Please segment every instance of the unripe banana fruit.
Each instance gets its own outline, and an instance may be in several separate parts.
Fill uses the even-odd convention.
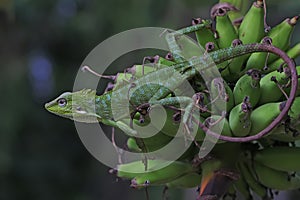
[[[260,97],[258,104],[261,105],[266,104],[264,103],[274,102],[278,101],[283,95],[283,93],[281,89],[279,88],[283,85],[287,84],[289,80],[289,69],[284,67],[283,72],[275,71],[269,73],[263,77],[261,78],[260,85],[261,94]]]
[[[276,170],[263,165],[257,162],[254,162],[253,164],[255,172],[257,176],[257,179],[260,183],[269,188],[277,190],[292,190],[300,188],[300,179],[298,175],[292,176],[290,175],[286,172]]]
[[[167,183],[166,186],[169,188],[192,188],[196,187],[201,184],[201,178],[202,178],[201,174],[195,173],[189,173],[172,181]]]
[[[149,158],[148,163],[147,170],[145,170],[145,166],[143,162],[141,161],[135,161],[130,163],[122,164],[118,165],[114,172],[115,172],[118,177],[126,179],[132,179],[136,177],[148,177],[148,181],[162,179],[162,180],[169,179],[175,179],[185,174],[195,172],[199,169],[193,167],[192,164],[179,161],[175,161],[155,160],[150,160]],[[170,164],[166,166],[165,165],[168,164],[169,162]],[[160,168],[163,166],[165,166],[166,167]]]
[[[299,125],[298,123],[298,127],[295,128],[294,126],[288,127],[291,125],[287,125],[283,124],[275,128],[268,134],[267,138],[278,141],[290,143],[288,142],[294,142],[298,140],[300,140],[300,135],[298,129],[299,131]]]
[[[300,147],[290,147],[280,146],[278,147],[266,148],[255,152],[254,156],[254,160],[264,165],[273,169],[287,172],[291,172],[300,171],[300,158],[299,160],[300,152]]]
[[[135,176],[131,181],[131,187],[137,188],[141,187],[145,187],[151,185],[158,185],[165,184],[183,176],[190,173],[196,172],[198,169],[193,167],[191,164],[178,161],[174,161],[169,165],[163,168],[157,170],[151,171],[151,167],[149,164],[149,171],[151,172],[144,172],[143,174]]]
[[[250,193],[249,186],[246,181],[244,177],[243,178],[243,174],[241,174],[241,176],[238,180],[233,182],[233,187],[234,185],[235,190],[241,193],[245,200],[251,200],[252,198],[251,194]],[[240,169],[239,170],[240,172]]]
[[[243,16],[246,12],[249,6],[249,1],[239,0],[221,0],[218,2],[223,3],[228,3],[235,7],[237,9],[235,10],[229,11],[228,14],[230,18],[233,23],[237,20],[238,20],[243,17]]]
[[[265,187],[255,180],[254,175],[254,173],[253,175],[250,169],[250,166],[246,165],[247,164],[243,162],[239,162],[238,165],[239,168],[241,173],[244,178],[246,182],[253,191],[261,197],[264,198],[267,196],[267,191]]]
[[[207,24],[207,26],[196,31],[195,32],[196,38],[198,42],[198,43],[201,47],[205,47],[208,42],[212,42],[214,45],[214,50],[220,49],[219,48],[214,35],[211,24]],[[199,18],[195,18],[194,20],[193,18],[192,24],[195,25],[203,23],[203,20]]]
[[[249,133],[250,135],[254,135],[258,133],[267,127],[280,113],[285,105],[284,101],[283,103],[279,102],[280,103],[268,103],[260,106],[253,110],[250,116],[251,124],[252,124],[251,129]]]
[[[239,104],[242,103],[242,102],[247,95],[248,97],[252,107],[255,107],[259,100],[261,94],[260,85],[261,75],[259,71],[254,69],[255,70],[250,70],[238,80],[234,88],[233,92],[235,104]]]
[[[299,120],[300,116],[300,97],[296,97],[288,113],[288,114],[291,118],[293,120]]]
[[[219,48],[223,48],[230,47],[232,43],[233,40],[238,38],[237,34],[233,25],[227,14],[227,11],[221,8],[216,12],[216,30],[218,34],[218,39],[217,39]]]
[[[268,39],[264,38],[263,37],[262,42],[266,42],[267,41],[273,45],[283,50],[283,51],[287,50],[290,44],[290,40],[294,27],[297,22],[299,16],[295,16],[295,17],[291,19],[287,19],[282,22],[275,27],[271,29],[271,31],[267,34],[268,38]],[[277,59],[278,59],[278,56],[271,54],[270,54],[267,59],[267,53],[262,52],[264,53],[253,53],[249,58],[247,62],[246,69],[254,69],[254,68],[262,70],[264,69],[266,65],[264,64],[269,63],[271,63]]]
[[[290,58],[295,59],[300,55],[300,43],[297,44],[288,50],[286,53]],[[272,63],[268,65],[267,71],[266,69],[264,72],[265,73],[269,72],[279,69],[279,67],[285,62],[280,58],[278,59]]]
[[[251,123],[250,116],[252,109],[251,105],[247,99],[247,97],[243,102],[235,106],[231,111],[229,117],[229,124],[230,128],[232,131],[233,135],[238,136],[245,136],[249,134],[251,127]]]
[[[258,42],[263,38],[265,34],[264,27],[264,15],[263,2],[261,1],[258,1],[254,2],[250,9],[245,16],[239,28],[239,38],[243,43],[244,44],[254,43]]]
[[[129,150],[133,151],[134,152],[140,152],[142,151],[137,144],[136,140],[134,139],[136,138],[131,137],[127,139],[127,144],[126,144]]]

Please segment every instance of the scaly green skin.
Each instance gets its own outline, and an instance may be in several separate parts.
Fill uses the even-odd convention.
[[[186,62],[177,64],[172,67],[163,68],[148,74],[114,91],[108,92],[98,97],[95,90],[88,90],[84,89],[73,93],[68,92],[64,93],[54,100],[46,104],[45,108],[49,111],[60,116],[81,122],[92,123],[99,121],[107,125],[119,128],[130,135],[136,135],[136,131],[120,120],[129,117],[128,114],[134,112],[137,106],[148,104],[159,104],[165,106],[176,105],[180,102],[191,104],[193,100],[189,97],[176,97],[164,98],[181,85],[183,81],[194,76],[199,70],[203,70],[215,64],[218,64],[230,59],[249,53],[256,52],[271,52],[281,56],[288,64],[291,69],[293,86],[298,84],[294,81],[296,74],[293,62],[280,50],[270,45],[262,44],[251,44],[247,45],[241,45],[234,47],[223,49],[206,54],[197,58],[193,58]],[[269,132],[271,130],[266,130],[257,136],[248,138],[236,138],[221,136],[220,138],[224,140],[236,142],[253,140]],[[115,111],[123,111],[129,108],[129,113],[124,113],[124,115],[118,113],[118,119],[114,118],[111,104],[112,98],[117,106]],[[293,95],[287,104],[286,112],[294,98]],[[128,105],[127,93],[131,93],[130,98],[131,105]],[[273,122],[276,126],[283,116],[279,116],[277,121]],[[203,124],[199,123],[199,126],[206,131],[208,130]],[[213,132],[208,133],[218,138],[220,136]],[[152,84],[153,80],[160,80],[159,84]],[[126,103],[124,106],[124,100]],[[186,112],[188,116],[190,114]]]

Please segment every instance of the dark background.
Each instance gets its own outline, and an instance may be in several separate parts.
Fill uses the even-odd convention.
[[[0,120],[0,200],[29,199],[33,200],[42,199],[86,200],[101,199],[144,199],[144,191],[130,189],[127,181],[116,181],[115,177],[108,173],[109,168],[97,161],[83,146],[76,132],[73,122],[50,114],[43,107],[45,102],[51,100],[62,92],[72,89],[75,76],[86,55],[98,44],[110,36],[129,29],[140,27],[154,26],[175,29],[189,25],[192,17],[208,17],[210,8],[216,1],[188,0],[184,1],[176,0],[143,0],[113,0],[107,1],[85,0],[0,0],[0,9]],[[292,17],[300,13],[300,1],[290,0],[280,1],[268,0],[268,23],[272,26],[278,23],[287,17]],[[184,199],[182,192],[174,190],[170,191],[171,199]],[[153,188],[151,192],[151,199],[158,199],[161,195],[161,188]],[[123,68],[142,61],[140,56],[117,67]],[[292,44],[300,41],[300,29],[298,25],[295,31]]]

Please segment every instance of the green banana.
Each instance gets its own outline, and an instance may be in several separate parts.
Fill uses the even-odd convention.
[[[255,173],[257,176],[257,180],[263,185],[269,188],[277,190],[292,190],[300,188],[300,179],[298,175],[292,176],[290,175],[286,172],[280,171],[270,168],[255,161],[254,162],[253,164]]]
[[[239,179],[233,182],[233,187],[234,185],[235,190],[242,194],[243,198],[246,200],[252,200],[252,197],[250,193],[249,187],[245,180],[244,176],[241,172],[241,175]]]
[[[138,176],[148,176],[149,178],[153,178],[157,179],[160,177],[156,177],[157,174],[161,174],[165,173],[167,174],[162,176],[166,176],[170,177],[174,176],[174,179],[188,173],[196,172],[198,169],[192,166],[192,164],[179,161],[153,160],[149,159],[148,162],[148,168],[146,172],[145,170],[145,166],[143,162],[144,161],[136,161],[124,164],[119,164],[115,170],[114,171],[116,175],[117,176],[124,179],[132,179]],[[161,167],[167,164],[170,164],[166,166],[162,168]]]
[[[193,167],[190,163],[186,163],[178,161],[174,161],[169,165],[165,167],[158,170],[143,173],[143,174],[135,176],[131,181],[131,187],[135,188],[146,187],[150,185],[160,185],[165,184],[169,182],[171,182],[187,174],[197,172],[198,170],[197,168]],[[149,164],[149,170],[151,170],[151,166]]]
[[[267,138],[268,138],[272,140],[284,142],[296,142],[294,141],[300,140],[299,127],[300,129],[299,124],[298,122],[296,129],[293,125],[287,124],[282,124],[273,129],[268,135]]]
[[[201,178],[202,178],[201,174],[195,172],[193,173],[189,173],[170,182],[166,183],[166,186],[169,188],[192,188],[196,187],[201,184]]]
[[[298,19],[298,16],[296,16],[291,19],[287,19],[282,22],[273,28],[267,35],[271,40],[272,45],[273,45],[285,51],[287,50],[290,44],[290,39],[293,31]],[[265,64],[267,58],[267,62],[267,63],[271,63],[277,59],[278,59],[278,56],[271,54],[270,54],[268,58],[267,57],[267,53],[253,53],[249,58],[247,62],[246,69],[246,70],[256,68],[261,70],[265,68]],[[266,38],[265,38],[261,40],[263,41],[262,42],[266,40]]]
[[[126,144],[129,150],[135,152],[140,152],[142,151],[139,146],[138,146],[136,141],[135,138],[131,137],[130,136],[127,140],[127,143]]]
[[[258,104],[261,105],[266,104],[264,103],[274,102],[278,101],[283,95],[283,93],[280,89],[279,87],[280,87],[287,84],[289,80],[289,72],[288,68],[284,68],[283,71],[284,72],[274,71],[269,73],[263,77],[261,78],[260,85],[261,94],[260,97]]]
[[[286,93],[289,94],[290,93],[291,85],[288,86],[290,87],[283,88]],[[300,94],[300,87],[297,87],[296,96],[299,96]],[[300,66],[298,66],[296,68],[298,76],[300,73]],[[299,75],[298,82],[298,86],[300,83],[300,77]]]
[[[176,63],[172,61],[162,57],[158,56],[155,56],[157,60],[157,57],[158,57],[157,64],[160,68],[161,65],[166,66],[171,66],[175,64]]]
[[[210,100],[214,103],[212,103],[212,111],[217,111],[219,115],[220,114],[225,111],[228,113],[232,108],[234,105],[234,100],[232,91],[225,81],[222,78],[218,77],[219,78],[214,78],[211,83],[210,92],[210,94],[211,98],[215,98]]]
[[[147,118],[149,117],[145,117],[141,120],[133,119],[133,123],[132,123],[135,130],[139,130],[139,128],[147,125],[151,125],[151,128],[147,129],[150,130],[152,135],[152,131],[156,131],[154,135],[150,137],[138,138],[140,137],[135,138],[135,141],[138,147],[138,148],[142,150],[142,152],[150,152],[155,151],[163,147],[171,141],[174,138],[167,135],[163,132],[158,130],[153,124],[149,124],[151,120]],[[131,144],[129,144],[133,149],[138,150],[133,143],[133,142],[132,138],[129,142],[131,142]],[[127,124],[131,124],[129,119],[124,119],[123,122]],[[148,134],[145,132],[143,132],[143,134]],[[128,141],[127,144],[128,146]]]
[[[244,99],[247,95],[249,98],[249,100],[252,107],[255,107],[259,100],[261,94],[260,85],[261,75],[259,71],[254,69],[252,70],[250,70],[238,80],[234,88],[233,93],[235,104],[240,104]]]
[[[200,48],[195,42],[179,32],[174,32],[175,35],[170,35],[168,40],[171,40],[167,43],[169,43],[169,47],[172,53],[173,58],[175,62],[182,62],[189,59],[203,54],[204,52],[205,54],[205,49]],[[210,23],[210,21],[206,20],[208,21],[203,21],[203,23]],[[188,49],[188,51],[182,51],[182,49]],[[204,29],[206,27],[200,27]]]
[[[253,176],[254,176],[251,171],[249,166],[245,163],[244,162],[240,162],[239,161],[238,166],[243,177],[246,182],[251,189],[252,190],[258,195],[263,198],[267,197],[267,189],[256,180],[255,179]]]
[[[287,172],[291,172],[300,171],[300,161],[299,157],[300,153],[300,147],[277,146],[277,147],[266,148],[255,152],[253,158],[256,161],[268,167],[273,169]]]
[[[289,143],[290,142],[294,142],[298,140],[300,140],[300,136],[298,135],[296,136],[289,132],[289,133],[284,132],[278,133],[271,132],[271,135],[267,137],[269,138],[276,141],[285,142]]]
[[[296,97],[288,113],[288,115],[284,121],[270,132],[268,136],[268,138],[279,141],[288,142],[293,142],[300,139],[300,120],[299,122],[300,114],[300,97]]]
[[[162,127],[158,127],[158,124],[152,124],[156,127],[155,128],[159,130],[168,136],[173,137],[175,137],[178,131],[180,126],[181,116],[181,112],[178,112],[167,108],[165,109],[166,115],[165,122]],[[150,114],[153,119],[160,119],[162,120],[161,114],[160,107],[152,107],[149,112],[149,116]],[[180,136],[183,136],[181,133]]]
[[[267,103],[258,107],[252,111],[251,116],[250,114],[251,125],[252,123],[251,129],[249,133],[250,135],[254,135],[258,133],[264,129],[278,116],[285,105],[285,102],[278,102],[276,103]]]
[[[228,16],[228,11],[231,9],[227,9],[225,5],[225,7],[221,5],[221,6],[215,9],[215,12],[211,13],[212,17],[216,19],[216,39],[218,48],[223,48],[231,46],[233,40],[237,39],[237,34],[235,29],[231,22],[231,21]],[[222,63],[217,66],[221,73],[223,77],[227,80],[231,79],[230,72],[228,68],[229,63],[228,61],[223,63]]]
[[[212,26],[211,24],[207,24],[207,26],[196,31],[195,32],[196,37],[197,41],[200,46],[205,47],[208,42],[210,42],[214,44],[214,50],[220,49],[219,48],[216,41],[214,32],[213,31]],[[199,18],[196,18],[192,20],[192,24],[195,25],[203,23],[203,20]]]
[[[296,97],[288,113],[288,114],[291,118],[293,120],[299,120],[300,116],[300,97]]]
[[[237,35],[236,31],[229,18],[226,10],[220,8],[217,12],[215,18],[216,16],[216,30],[218,34],[218,40],[217,38],[218,45],[221,49],[223,48],[230,47],[233,41],[233,40],[238,38]]]
[[[232,131],[233,135],[238,136],[245,136],[249,134],[250,130],[252,125],[251,124],[250,116],[252,109],[251,105],[247,99],[247,97],[243,102],[235,106],[231,111],[229,115],[229,125]]]
[[[166,116],[165,121],[162,127],[158,127],[155,123],[153,124],[155,128],[165,135],[166,136],[161,136],[163,141],[169,142],[168,138],[179,137],[180,140],[181,138],[186,136],[188,136],[184,134],[189,134],[182,131],[182,126],[184,125],[180,124],[182,116],[181,113],[168,108],[164,110],[166,111]],[[203,141],[205,137],[205,133],[201,128],[200,129],[196,123],[191,123],[194,125],[191,129],[191,136],[195,138],[195,140],[199,141]],[[150,116],[152,114],[151,118],[157,119],[161,119],[161,115],[160,112],[155,112],[156,109],[160,109],[161,108],[152,107],[152,108],[149,112]],[[152,141],[157,144],[157,137],[156,139],[154,135],[152,138],[146,138],[144,139],[146,143],[152,143]],[[201,116],[194,114],[193,113],[193,118],[201,122],[205,119]]]
[[[239,40],[241,41],[240,44],[246,44],[259,42],[265,34],[264,29],[264,15],[263,2],[260,0],[256,1],[258,2],[254,2],[252,6],[245,16],[238,30]],[[249,58],[250,54],[246,55],[244,55],[237,58],[233,59],[228,67],[230,72],[230,75],[231,79],[227,78],[227,79],[232,81],[235,82],[240,75],[239,75],[243,68],[245,61]]]
[[[230,18],[233,23],[237,20],[243,17],[247,10],[248,9],[249,1],[241,0],[221,0],[218,2],[223,3],[229,3],[237,9],[235,10],[229,11],[228,14]]]
[[[244,55],[235,58],[229,61],[228,60],[228,65],[227,67],[222,74],[223,77],[224,75],[224,79],[225,79],[229,82],[236,82],[238,78],[239,79],[243,66],[244,61],[248,58],[248,55]],[[232,45],[234,47],[239,46],[237,45],[242,45],[242,41],[238,39],[234,39],[236,40],[233,40]]]
[[[299,43],[295,45],[286,52],[286,53],[290,58],[295,59],[300,55],[300,43]],[[279,69],[279,67],[285,62],[280,58],[270,64],[268,66],[267,70],[264,71],[264,73],[270,72],[275,70]]]
[[[146,148],[147,150],[145,151],[149,152],[155,151],[162,148],[168,144],[173,138],[167,135],[160,131],[156,134],[150,137],[137,140],[137,143],[140,148],[144,150]]]
[[[263,1],[259,0],[253,3],[253,4],[245,16],[239,28],[239,38],[243,43],[244,44],[256,43],[260,41],[264,37],[265,33],[264,26],[264,14]]]

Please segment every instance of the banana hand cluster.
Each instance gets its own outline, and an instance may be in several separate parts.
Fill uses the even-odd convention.
[[[300,178],[297,173],[300,169],[300,88],[297,89],[296,97],[290,110],[280,124],[276,127],[265,137],[252,142],[242,143],[236,146],[228,142],[218,141],[211,153],[207,157],[197,160],[199,149],[207,134],[197,125],[198,121],[211,130],[220,130],[220,134],[224,136],[245,137],[257,134],[269,126],[280,113],[284,107],[291,91],[291,72],[282,59],[277,56],[263,52],[245,55],[235,58],[217,65],[222,77],[213,79],[210,83],[206,83],[201,76],[192,69],[186,73],[194,74],[188,81],[196,92],[193,99],[200,115],[194,114],[193,108],[189,108],[192,114],[187,117],[181,109],[179,103],[165,108],[166,120],[162,127],[153,127],[158,132],[154,136],[147,138],[128,137],[126,146],[129,151],[137,153],[143,153],[155,151],[164,147],[171,141],[176,139],[185,140],[193,140],[192,146],[177,160],[162,168],[152,170],[167,161],[153,158],[147,159],[147,166],[141,161],[118,165],[114,171],[117,177],[130,180],[131,188],[141,188],[156,185],[160,185],[170,188],[190,188],[200,186],[197,199],[219,199],[234,195],[238,192],[248,200],[252,199],[255,192],[262,200],[273,199],[269,190],[292,190],[300,188]],[[254,43],[266,43],[271,44],[285,51],[290,58],[297,58],[300,54],[300,43],[290,47],[290,41],[294,28],[297,23],[298,16],[286,19],[266,32],[264,0],[256,0],[247,12],[247,1],[241,0],[220,0],[220,3],[212,8],[211,15],[215,23],[210,23],[207,19],[194,18],[192,22],[194,28],[199,25],[206,24],[202,28],[198,29],[187,27],[188,33],[194,33],[199,45],[205,47],[206,53],[232,46]],[[108,88],[115,90],[146,74],[151,73],[159,68],[171,67],[175,64],[181,64],[181,56],[169,54],[165,57],[159,56],[147,57],[142,64],[133,66],[115,76],[113,87]],[[151,122],[150,114],[155,112],[156,107],[139,109],[132,117],[132,121],[123,121],[134,126],[148,126]],[[185,43],[176,38],[179,48],[185,47],[192,50],[184,54],[191,56],[195,54],[196,50],[190,42]],[[185,133],[180,125],[183,117],[192,133]],[[296,70],[300,74],[300,65]],[[172,93],[168,97],[176,96]]]

